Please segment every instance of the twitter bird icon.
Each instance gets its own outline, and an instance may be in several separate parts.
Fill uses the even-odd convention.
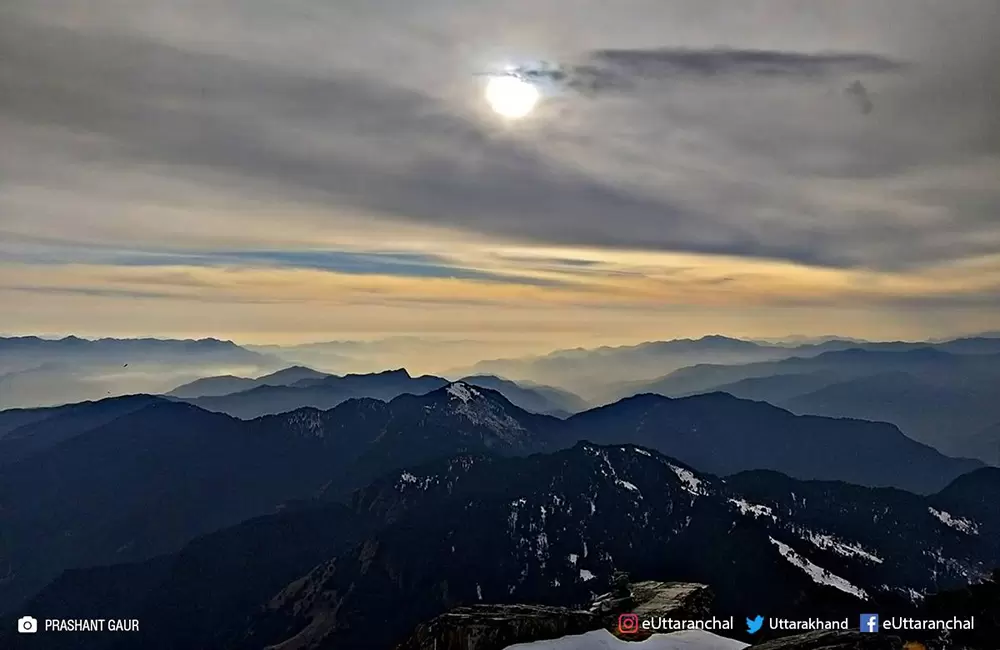
[[[753,634],[759,631],[762,626],[764,621],[764,617],[758,614],[754,619],[746,618],[747,630],[748,634]]]

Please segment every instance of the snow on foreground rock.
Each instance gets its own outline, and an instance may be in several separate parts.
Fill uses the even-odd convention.
[[[508,646],[505,650],[743,650],[748,644],[700,630],[689,630],[664,634],[656,634],[643,641],[631,642],[618,639],[607,630],[598,630],[581,635],[568,636],[557,639]]]

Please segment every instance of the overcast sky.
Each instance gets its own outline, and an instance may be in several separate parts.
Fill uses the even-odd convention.
[[[96,335],[216,336],[250,342],[286,342],[408,334],[517,342],[526,350],[719,333],[751,337],[832,333],[879,338],[908,338],[1000,329],[1000,8],[996,0],[700,0],[665,2],[658,0],[422,0],[175,0],[168,2],[33,0],[0,6],[0,291],[6,332]],[[505,123],[483,101],[481,72],[510,60],[554,61],[568,75],[527,119]]]

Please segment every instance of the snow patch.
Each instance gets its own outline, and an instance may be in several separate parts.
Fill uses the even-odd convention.
[[[616,484],[627,489],[638,493],[639,491],[637,487],[633,483],[619,479],[616,482]]]
[[[589,581],[595,578],[594,574],[588,570],[582,568],[579,573],[581,579],[585,582]]]
[[[702,486],[703,481],[695,476],[694,473],[689,470],[670,464],[669,466],[681,482],[684,490],[695,496],[708,494]]]
[[[923,551],[924,555],[933,558],[935,562],[954,574],[961,576],[967,582],[975,582],[981,578],[985,578],[988,574],[982,572],[973,567],[968,566],[962,562],[953,558],[945,557],[942,549],[939,548],[932,551]],[[935,571],[935,578],[937,575],[937,571]]]
[[[978,525],[973,521],[959,517],[956,517],[947,512],[938,510],[929,506],[928,510],[933,516],[946,525],[965,534],[978,535]]]
[[[634,451],[639,454],[644,456],[651,457],[651,454],[647,451],[643,449],[638,448],[634,448]]]
[[[777,519],[770,507],[762,505],[752,504],[742,499],[734,499],[730,498],[728,501],[737,506],[742,515],[751,515],[755,518],[768,517],[776,522]]]
[[[802,556],[789,546],[771,537],[770,542],[778,547],[779,553],[790,563],[805,572],[815,583],[832,587],[866,601],[869,596],[864,590],[853,585],[846,580],[814,564],[806,558]]]
[[[799,532],[802,537],[816,546],[821,549],[832,551],[846,557],[856,557],[877,564],[882,564],[884,560],[873,553],[863,548],[860,544],[847,542],[836,538],[830,535],[817,533],[802,528]]]
[[[572,554],[569,554],[567,559],[572,565],[576,565],[578,560],[578,555],[574,553],[570,553]]]
[[[537,534],[535,547],[537,558],[544,563],[548,553],[549,543],[546,533],[544,531]]]
[[[513,533],[516,531],[520,507],[526,505],[526,501],[523,497],[512,501],[510,505],[510,512],[508,516],[508,524],[509,532]]]
[[[477,582],[476,587],[477,599],[482,602],[483,598],[481,587]]]
[[[405,490],[408,485],[412,485],[418,489],[426,491],[432,484],[436,484],[439,479],[437,476],[418,477],[408,471],[404,471],[400,476],[396,486],[399,491]]]

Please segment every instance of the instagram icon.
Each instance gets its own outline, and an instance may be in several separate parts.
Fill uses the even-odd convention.
[[[637,615],[633,613],[624,613],[619,616],[618,623],[618,630],[620,634],[636,634],[639,630],[639,619]]]

